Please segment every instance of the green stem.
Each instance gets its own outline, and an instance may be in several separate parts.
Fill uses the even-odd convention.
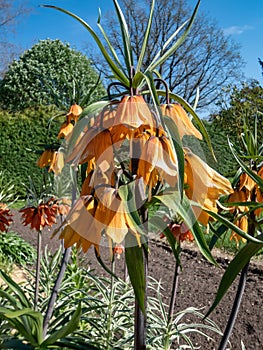
[[[147,296],[147,292],[148,270],[148,253],[147,249],[143,249],[144,253],[144,263],[145,283],[146,281],[145,288],[145,315],[142,311],[136,299],[135,302],[135,312],[134,331],[134,350],[146,350],[146,318]]]
[[[113,306],[115,289],[114,277],[115,269],[115,261],[114,259],[111,263],[111,269],[112,275],[111,273],[110,292],[110,297],[108,309],[107,326],[107,341],[106,348],[107,350],[111,350],[112,349],[110,339],[112,339],[113,338],[112,323]]]
[[[38,232],[37,249],[37,253],[36,272],[35,281],[34,306],[34,310],[37,311],[38,307],[37,308],[38,301],[39,289],[40,271],[40,267],[42,248],[42,231],[40,230]]]
[[[230,336],[232,332],[235,323],[239,310],[244,292],[246,283],[248,269],[249,267],[249,263],[247,263],[245,267],[243,269],[241,273],[238,287],[236,295],[228,322],[226,327],[220,344],[218,350],[225,350]]]
[[[249,266],[249,261],[245,266],[241,272],[239,283],[235,298],[229,318],[229,319],[219,346],[218,350],[225,350],[230,336],[231,336],[232,332],[240,307],[245,288],[247,277],[248,270]],[[254,237],[255,233],[255,216],[254,212],[251,212],[248,218],[249,220],[248,234],[253,237]],[[256,197],[255,190],[253,190],[251,198],[251,201],[254,202],[256,201]]]
[[[71,248],[66,248],[64,252],[59,272],[54,286],[49,301],[43,324],[43,335],[44,339],[47,333],[48,325],[53,313],[55,304],[58,294],[61,283],[65,273],[66,269],[71,253]]]

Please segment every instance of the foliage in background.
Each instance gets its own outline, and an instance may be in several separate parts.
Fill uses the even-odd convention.
[[[0,148],[0,171],[5,170],[2,176],[3,183],[10,182],[14,185],[13,192],[25,197],[26,190],[23,184],[29,185],[29,176],[32,178],[37,188],[40,188],[42,181],[42,169],[38,168],[36,164],[39,154],[34,153],[33,150],[39,150],[41,154],[43,150],[43,145],[56,139],[59,129],[60,123],[54,120],[48,133],[47,132],[47,127],[49,119],[57,110],[53,107],[41,107],[37,109],[26,109],[22,113],[10,114],[7,112],[0,112],[0,137],[1,141]]]
[[[219,111],[217,114],[213,114],[210,118],[215,128],[223,130],[226,135],[230,137],[232,141],[242,147],[241,136],[244,131],[244,124],[248,125],[253,128],[257,118],[258,125],[257,134],[258,140],[263,139],[263,131],[262,127],[263,123],[263,89],[257,81],[252,81],[248,83],[243,83],[241,87],[235,86],[230,87],[224,92],[224,96],[218,104]]]
[[[104,89],[102,85],[99,81],[99,76],[92,66],[90,61],[86,56],[75,50],[70,48],[69,44],[64,44],[60,41],[47,39],[41,41],[28,50],[17,60],[13,61],[0,84],[0,107],[4,109],[15,111],[20,111],[30,107],[37,107],[40,105],[51,105],[55,104],[59,107],[68,108],[74,100],[82,105],[86,105],[91,102],[100,98],[104,93]]]
[[[27,242],[20,236],[16,233],[11,231],[9,232],[1,233],[0,242],[0,265],[2,270],[7,271],[9,268],[12,269],[12,265],[15,264],[21,266],[28,267],[33,264],[36,258],[36,252],[32,245]]]

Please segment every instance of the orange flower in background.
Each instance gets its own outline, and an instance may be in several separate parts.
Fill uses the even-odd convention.
[[[78,118],[81,114],[83,110],[78,104],[74,103],[75,104],[71,105],[70,109],[66,116],[67,118],[67,122],[70,123],[72,121],[74,121],[75,124],[78,119]]]
[[[187,114],[183,108],[179,103],[175,103],[173,104],[164,104],[160,106],[163,115],[170,117],[175,123],[178,129],[179,135],[181,139],[182,139],[184,135],[192,135],[198,138],[198,139],[202,139],[202,135],[195,127],[190,120]]]
[[[47,149],[42,153],[37,162],[37,165],[41,168],[43,168],[49,166],[53,160],[54,155],[55,151],[56,150]]]
[[[49,169],[49,172],[53,171],[55,175],[57,175],[61,174],[62,170],[64,166],[64,154],[61,152],[58,151],[54,152],[52,161],[51,162]]]
[[[13,220],[11,219],[12,215],[9,208],[8,208],[6,204],[0,203],[0,231],[3,232],[7,232],[8,227],[9,227]]]
[[[61,126],[60,129],[58,136],[58,139],[63,138],[67,138],[71,133],[74,127],[72,123],[70,122],[65,121]]]
[[[193,206],[193,209],[196,214],[198,221],[206,226],[208,223],[210,217],[209,214],[201,210],[202,208],[206,209],[210,211],[217,212],[217,207],[216,202],[221,194],[228,194],[233,192],[231,185],[228,179],[227,179],[210,167],[203,161],[199,157],[194,154],[188,149],[184,149],[185,155],[185,191],[186,195],[189,199],[194,201],[199,204],[201,208]]]
[[[25,226],[30,225],[32,229],[37,229],[35,230],[40,231],[46,226],[52,226],[55,222],[56,224],[56,218],[58,211],[58,205],[54,203],[54,198],[49,199],[46,203],[41,203],[37,206],[31,206],[18,210],[22,213],[23,223]]]

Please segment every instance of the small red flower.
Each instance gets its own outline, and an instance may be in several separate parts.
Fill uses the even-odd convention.
[[[10,225],[13,220],[11,218],[12,214],[10,213],[10,209],[8,208],[6,204],[0,203],[0,231],[3,232],[7,232],[7,229],[9,225]]]
[[[184,223],[180,224],[173,223],[169,223],[168,226],[175,238],[178,242],[182,242],[186,240],[187,240],[191,242],[194,240],[194,237],[191,232],[186,226]],[[164,238],[166,236],[162,233],[160,236],[160,238]]]
[[[35,230],[40,231],[46,226],[52,226],[55,222],[56,224],[56,216],[58,213],[58,205],[54,203],[54,199],[52,198],[45,203],[40,203],[37,207],[33,206],[27,207],[20,210],[19,212],[21,212],[24,220],[23,223],[26,227],[26,225],[30,225],[32,229],[37,229]]]
[[[122,253],[123,255],[124,250],[124,246],[120,244],[116,244],[114,248],[113,253],[115,256],[116,254],[118,259],[119,259],[121,255]]]

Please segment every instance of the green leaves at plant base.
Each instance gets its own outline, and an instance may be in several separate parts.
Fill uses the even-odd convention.
[[[139,247],[136,239],[131,233],[127,233],[125,240],[125,257],[128,271],[131,283],[133,287],[136,299],[142,312],[145,313],[145,289],[146,285],[144,267],[143,247]]]
[[[44,349],[46,346],[54,344],[56,341],[65,337],[69,334],[70,334],[77,329],[80,320],[81,312],[81,305],[79,304],[76,310],[73,314],[70,320],[67,324],[65,324],[58,330],[52,333],[41,345],[42,348]]]
[[[214,310],[221,300],[241,270],[248,264],[250,260],[263,246],[263,233],[258,237],[259,243],[252,242],[248,242],[247,245],[242,248],[235,257],[230,263],[225,272],[222,278],[218,289],[217,294],[213,303],[206,315],[206,317]]]

